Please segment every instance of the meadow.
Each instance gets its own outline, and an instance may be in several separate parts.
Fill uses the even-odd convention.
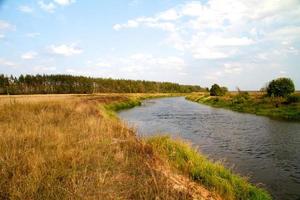
[[[186,144],[182,141],[176,141],[164,136],[146,139],[139,138],[134,130],[128,127],[116,117],[115,111],[140,105],[142,99],[169,96],[174,94],[99,94],[95,95],[42,95],[20,96],[0,96],[0,199],[272,199],[266,191],[248,182],[246,178],[233,174],[230,169],[226,169],[219,163],[213,163]]]

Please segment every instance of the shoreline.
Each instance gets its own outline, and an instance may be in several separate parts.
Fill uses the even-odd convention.
[[[172,139],[166,135],[149,137],[144,140],[153,147],[159,157],[162,157],[169,161],[173,167],[190,177],[194,181],[199,184],[203,185],[209,190],[216,191],[218,195],[226,199],[271,199],[271,196],[263,189],[258,187],[251,183],[245,178],[232,172],[231,170],[224,167],[221,163],[209,161],[206,156],[199,153],[189,144],[180,139]],[[132,108],[141,105],[141,100],[136,100],[136,99],[126,104],[120,103],[121,107],[116,110],[113,110],[114,112]],[[231,192],[236,188],[244,188],[240,191]],[[154,97],[158,99],[163,97]],[[144,98],[142,100],[148,99],[150,98]],[[209,168],[209,172],[207,172],[207,168]],[[174,97],[172,96],[164,96],[167,97]],[[115,108],[115,105],[111,108]],[[108,112],[110,109],[108,106]],[[235,196],[240,195],[242,196]]]
[[[231,94],[223,96],[213,97],[208,94],[192,94],[186,96],[186,99],[190,101],[206,105],[211,106],[215,108],[221,108],[234,111],[235,112],[245,113],[252,114],[259,116],[264,116],[272,119],[293,122],[300,122],[300,103],[285,104],[284,99],[279,99],[278,106],[276,100],[271,100],[271,98],[256,97],[255,95],[249,95],[246,100],[244,97],[240,97],[240,99],[236,100],[237,94]]]

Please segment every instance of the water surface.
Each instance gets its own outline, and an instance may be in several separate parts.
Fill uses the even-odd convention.
[[[295,123],[273,120],[266,117],[262,117],[250,114],[244,114],[222,109],[214,108],[185,100],[182,96],[181,97],[166,98],[147,100],[143,102],[142,106],[120,112],[119,115],[123,120],[136,127],[139,134],[143,136],[147,136],[159,133],[167,133],[172,136],[184,138],[199,148],[199,150],[214,160],[223,160],[228,167],[233,167],[234,171],[250,178],[251,182],[263,184],[275,199],[300,199],[300,123]]]

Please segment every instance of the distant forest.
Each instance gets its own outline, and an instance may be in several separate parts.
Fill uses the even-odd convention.
[[[161,93],[183,93],[204,91],[205,89],[195,85],[181,85],[176,83],[147,81],[104,78],[94,78],[81,76],[63,75],[21,75],[18,77],[12,76],[6,76],[0,73],[0,94],[70,94],[72,93],[77,94],[104,93],[154,93],[158,92]]]

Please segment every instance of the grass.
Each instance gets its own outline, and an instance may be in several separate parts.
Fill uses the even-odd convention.
[[[250,191],[254,193],[251,198],[255,199],[257,188],[253,186],[238,184],[228,187],[221,173],[217,173],[219,168],[224,170],[224,174],[230,179],[243,179],[233,175],[217,164],[206,164],[211,167],[210,173],[216,172],[214,176],[209,176],[201,170],[201,160],[211,163],[186,146],[168,139],[161,139],[159,144],[153,139],[147,142],[138,138],[133,130],[129,128],[114,116],[114,111],[138,105],[142,99],[160,97],[160,94],[145,95],[141,94],[100,94],[96,95],[62,95],[55,97],[50,95],[7,97],[0,99],[0,199],[193,199],[194,189],[189,188],[189,181],[184,181],[180,186],[186,185],[184,190],[174,186],[174,180],[175,174],[185,177],[187,163],[193,163],[194,169],[189,175],[192,179],[203,185],[217,198],[218,194],[227,199],[227,197],[241,199],[242,195],[235,196],[238,192]],[[161,151],[175,147],[180,154],[170,154],[171,151]],[[170,169],[170,173],[165,174],[164,169]],[[260,199],[270,199],[265,195]],[[168,158],[169,163],[163,158]]]
[[[0,199],[158,199],[190,199],[188,193],[175,190],[168,179],[152,168],[156,159],[147,145],[137,139],[134,132],[116,119],[105,117],[105,111],[101,105],[121,100],[128,97],[114,95],[110,96],[101,96],[67,97],[63,99],[48,101],[46,96],[32,102],[28,100],[14,100],[0,105]]]
[[[228,169],[224,168],[222,164],[218,163],[213,163],[204,156],[200,154],[195,150],[185,143],[181,141],[176,141],[171,139],[167,136],[163,137],[155,137],[148,139],[148,143],[157,151],[160,156],[164,156],[174,167],[184,173],[189,175],[192,179],[202,184],[207,188],[212,191],[214,191],[219,194],[225,199],[249,199],[254,200],[271,199],[271,196],[264,190],[253,185],[249,183],[246,179],[234,174]]]
[[[126,109],[132,108],[136,106],[140,106],[141,105],[141,101],[137,100],[127,100],[127,101],[116,103],[109,104],[104,107],[108,110],[110,110],[116,112],[121,110]]]
[[[110,116],[116,117],[116,112],[121,111],[119,110],[129,109],[137,106],[141,106],[142,104],[142,100],[149,99],[157,98],[170,97],[179,96],[183,94],[166,93],[162,94],[158,93],[158,94],[153,93],[155,94],[127,94],[125,99],[120,100],[122,101],[117,101],[110,103],[105,104],[104,107],[106,109],[106,113]]]
[[[276,98],[266,97],[264,94],[254,93],[248,95],[244,94],[230,93],[224,96],[220,97],[212,97],[208,95],[210,94],[204,93],[198,93],[200,94],[195,93],[186,97],[186,99],[196,102],[201,103],[215,107],[228,109],[239,112],[248,113],[265,116],[271,117],[271,118],[287,120],[292,121],[300,121],[300,102],[295,102],[289,103],[286,98]],[[294,95],[299,95],[298,93]]]

